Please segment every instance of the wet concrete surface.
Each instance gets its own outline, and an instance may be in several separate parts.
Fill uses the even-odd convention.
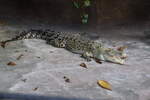
[[[126,51],[128,57],[125,63],[125,65],[121,65],[105,62],[101,64],[96,63],[95,61],[87,62],[77,54],[74,54],[66,50],[60,48],[56,48],[50,45],[46,44],[44,40],[38,40],[34,39],[28,40],[21,40],[9,43],[5,48],[0,47],[0,98],[18,100],[18,95],[20,100],[55,100],[83,100],[81,99],[89,100],[87,99],[94,100],[150,100],[150,45],[145,41],[149,41],[144,38],[143,30],[146,30],[139,27],[132,28],[128,27],[115,27],[108,30],[104,28],[98,29],[95,33],[91,30],[88,35],[92,37],[96,36],[97,37],[96,41],[104,43],[105,46],[111,47],[116,46],[116,47],[124,45],[128,47]],[[28,25],[24,24],[18,25],[11,24],[7,25],[0,25],[0,40],[6,40],[11,38],[15,36],[17,32],[21,31],[22,29],[35,28],[49,27],[59,31],[66,31],[79,32],[80,30],[58,26],[44,26]],[[97,85],[97,80],[105,80],[109,82],[112,86],[112,91],[107,90],[102,88]],[[15,67],[6,65],[11,61],[16,63]],[[87,65],[87,69],[80,66],[81,63],[85,63]],[[65,81],[64,76],[70,79],[70,83]],[[18,61],[17,58],[21,55],[23,55]],[[39,97],[43,95],[44,99]],[[47,97],[53,97],[55,98],[46,98]]]

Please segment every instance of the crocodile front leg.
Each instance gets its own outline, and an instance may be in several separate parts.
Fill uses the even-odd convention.
[[[86,59],[87,61],[91,61],[91,59],[93,56],[94,55],[90,52],[85,52],[80,56]]]

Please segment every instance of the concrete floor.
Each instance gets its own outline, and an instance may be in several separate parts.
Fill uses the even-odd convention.
[[[124,65],[120,65],[111,63],[104,62],[101,64],[96,63],[95,61],[87,62],[78,55],[70,52],[66,50],[54,47],[45,43],[45,41],[32,39],[33,40],[25,40],[17,41],[9,43],[5,49],[0,46],[0,100],[50,100],[113,100],[150,100],[150,47],[147,41],[144,37],[143,31],[146,30],[141,27],[129,27],[131,26],[122,27],[118,27],[110,28],[108,29],[104,27],[99,28],[96,33],[90,34],[94,31],[89,31],[89,36],[94,37],[98,37],[96,41],[102,42],[108,47],[125,45],[129,47],[126,51],[128,57]],[[30,24],[6,24],[8,23],[0,25],[0,40],[5,40],[15,36],[15,33],[24,29],[32,28]],[[112,91],[107,90],[102,88],[97,85],[97,80],[105,80],[109,82],[112,86]],[[64,31],[81,31],[69,27],[69,28],[58,26],[47,26],[55,30]],[[46,27],[43,25],[33,25],[31,22],[33,28]],[[17,64],[14,66],[8,66],[7,63],[11,61]],[[81,63],[85,63],[87,65],[87,69],[79,66]],[[69,83],[65,81],[64,76],[70,79]],[[16,58],[22,54],[24,55],[18,60]]]

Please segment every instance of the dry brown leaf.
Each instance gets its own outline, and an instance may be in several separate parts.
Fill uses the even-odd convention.
[[[9,61],[11,62],[7,63],[7,65],[11,66],[15,66],[17,64],[14,62]]]
[[[70,79],[65,76],[63,77],[65,80],[65,82],[70,83]]]
[[[81,63],[80,66],[86,68],[87,68],[87,65],[85,63]]]
[[[26,79],[21,79],[21,81],[26,82],[28,80]]]
[[[39,87],[36,87],[32,89],[34,90],[32,91],[36,91]]]
[[[6,47],[6,42],[0,42],[0,46],[4,48]]]
[[[94,58],[94,59],[97,63],[102,64],[102,61],[99,59]]]
[[[21,54],[15,59],[20,60],[22,56],[23,56],[25,55]]]
[[[38,55],[37,58],[40,58]]]
[[[98,80],[98,82],[97,82],[100,87],[101,85],[101,87],[109,90],[113,90],[112,89],[111,85],[106,81],[104,80]]]
[[[65,82],[70,83],[70,79],[65,79]]]

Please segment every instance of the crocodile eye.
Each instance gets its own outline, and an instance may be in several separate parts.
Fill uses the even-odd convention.
[[[60,47],[65,47],[65,45],[66,44],[62,43],[61,42]]]

